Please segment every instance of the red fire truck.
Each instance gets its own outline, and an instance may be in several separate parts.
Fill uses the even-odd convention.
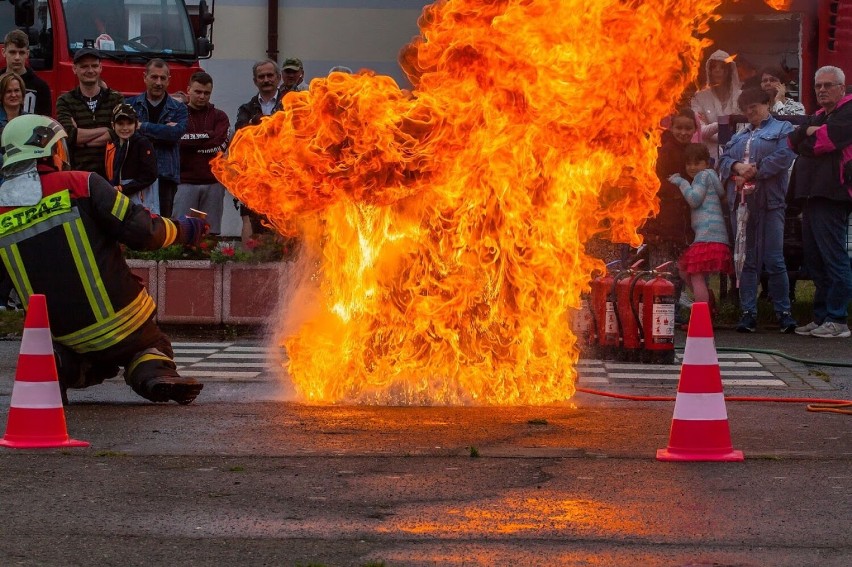
[[[816,110],[813,82],[815,70],[826,65],[834,65],[844,70],[848,81],[852,81],[852,0],[791,0],[786,11],[775,11],[763,0],[727,0],[721,7],[721,19],[711,24],[707,36],[715,42],[711,49],[721,49],[736,55],[741,72],[757,71],[764,66],[779,66],[789,73],[788,91],[792,97],[800,99],[809,113]]]
[[[30,44],[30,65],[50,87],[54,98],[76,86],[77,82],[72,69],[73,54],[82,47],[97,47],[102,53],[103,79],[109,86],[126,94],[136,94],[144,90],[142,71],[147,61],[160,57],[169,63],[172,77],[170,87],[175,91],[185,88],[192,73],[200,69],[199,59],[211,57],[213,13],[206,0],[200,0],[194,28],[183,0],[0,0],[0,42],[7,32],[18,27],[28,33]]]

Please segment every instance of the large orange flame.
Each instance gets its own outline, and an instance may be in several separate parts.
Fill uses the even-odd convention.
[[[658,125],[696,74],[703,44],[694,33],[702,30],[721,0],[446,0],[425,8],[419,23],[423,34],[401,51],[400,63],[416,88],[405,92],[392,79],[365,71],[355,75],[336,74],[312,81],[308,92],[287,94],[284,110],[235,135],[228,157],[214,162],[215,174],[236,196],[267,216],[281,233],[301,235],[303,276],[286,309],[284,341],[289,357],[288,370],[298,392],[309,402],[372,401],[404,403],[540,404],[566,400],[573,396],[577,350],[566,319],[601,262],[585,254],[584,245],[596,233],[613,241],[640,244],[636,229],[658,207],[655,195],[659,185],[653,170],[659,138]]]

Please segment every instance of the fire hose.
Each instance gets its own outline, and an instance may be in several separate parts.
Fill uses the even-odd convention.
[[[738,402],[803,403],[807,404],[806,410],[812,412],[840,413],[838,414],[852,415],[852,400],[815,398],[794,398],[751,396],[725,396],[725,401]],[[777,350],[751,349],[732,347],[718,347],[717,351],[730,352],[744,352],[764,354],[781,357],[796,362],[811,366],[852,367],[852,363],[806,359],[792,356]],[[575,391],[589,394],[631,401],[676,401],[675,396],[641,396],[616,393],[578,387]],[[682,346],[677,348],[682,351]]]

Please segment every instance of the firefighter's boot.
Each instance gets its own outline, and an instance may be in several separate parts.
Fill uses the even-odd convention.
[[[157,349],[151,348],[136,354],[128,366],[126,372],[126,380],[137,394],[153,402],[167,402],[172,400],[182,405],[190,404],[197,396],[203,388],[203,384],[192,378],[181,377],[178,373],[174,362],[171,358]]]

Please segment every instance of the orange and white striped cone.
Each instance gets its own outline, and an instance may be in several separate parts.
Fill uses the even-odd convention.
[[[30,295],[26,317],[5,435],[0,442],[0,446],[18,448],[86,447],[90,443],[71,439],[68,435],[53,349],[45,296],[40,294]]]
[[[744,457],[742,452],[733,449],[731,439],[719,366],[708,303],[700,302],[693,305],[672,422],[668,448],[657,450],[657,459],[663,461],[743,461]]]

